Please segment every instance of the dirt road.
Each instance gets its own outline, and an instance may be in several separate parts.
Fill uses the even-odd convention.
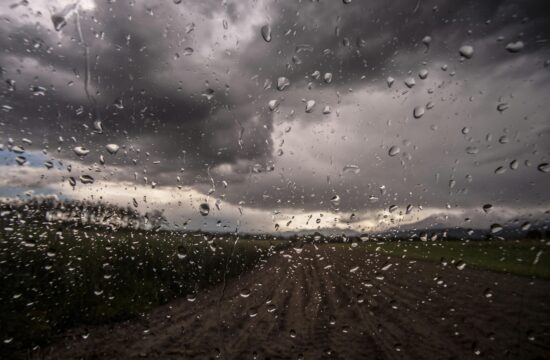
[[[500,274],[467,268],[460,270],[454,266],[402,259],[369,253],[359,248],[325,245],[318,248],[308,245],[299,254],[292,248],[272,257],[252,271],[228,282],[222,299],[223,285],[200,293],[193,300],[181,299],[157,309],[140,320],[90,329],[87,339],[82,338],[83,331],[42,352],[42,356],[49,359],[122,359],[131,358],[176,359],[414,359],[546,359],[550,358],[550,282]]]

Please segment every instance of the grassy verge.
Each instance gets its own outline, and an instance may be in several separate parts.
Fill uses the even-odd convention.
[[[438,262],[444,261],[453,262],[463,261],[468,266],[477,268],[523,276],[528,276],[546,279],[550,279],[550,245],[546,241],[526,240],[519,240],[515,241],[476,241],[416,242],[399,242],[365,243],[361,245],[370,251],[381,251],[396,256],[405,256],[409,258]]]
[[[221,282],[224,276],[231,277],[250,269],[261,260],[277,250],[284,243],[254,240],[239,240],[233,252],[234,241],[211,235],[187,235],[180,232],[155,232],[121,229],[112,232],[104,228],[86,229],[82,227],[71,228],[59,224],[50,226],[28,223],[15,227],[0,223],[0,299],[2,306],[0,313],[0,358],[10,358],[15,351],[36,346],[43,346],[70,327],[101,324],[132,318],[172,299]]]

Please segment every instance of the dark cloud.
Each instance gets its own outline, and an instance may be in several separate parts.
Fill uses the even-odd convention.
[[[31,137],[34,143],[26,148],[40,150],[47,145],[49,156],[92,164],[103,154],[108,164],[119,169],[110,179],[116,181],[148,178],[161,186],[190,185],[206,193],[211,187],[210,174],[219,188],[223,179],[231,183],[224,200],[266,210],[290,208],[307,211],[369,212],[384,209],[393,204],[444,208],[473,208],[486,201],[519,207],[543,206],[550,196],[537,165],[548,160],[548,125],[544,110],[548,95],[548,50],[550,7],[543,1],[354,1],[347,5],[339,1],[228,1],[225,5],[217,1],[152,2],[142,3],[95,1],[96,8],[79,12],[83,42],[73,15],[62,30],[56,33],[45,12],[39,17],[32,5],[5,10],[7,21],[0,25],[0,39],[3,86],[0,101],[12,108],[2,114],[5,138]],[[420,119],[413,119],[412,109],[430,102],[436,106]],[[466,43],[475,47],[472,59],[462,60],[457,50]],[[80,161],[71,150],[79,144],[88,147],[92,152]],[[259,28],[270,23],[273,37],[270,43],[263,41]],[[275,85],[279,76],[290,78],[291,87],[279,92]],[[88,49],[90,99],[84,91],[86,74],[85,45]],[[109,142],[123,146],[116,156],[109,156],[104,147]],[[506,44],[522,40],[524,46],[519,53],[507,52]],[[305,113],[303,100],[316,100],[313,113]],[[360,174],[342,171],[347,164],[360,166]],[[399,146],[401,151],[397,157],[387,156],[390,146]],[[415,77],[416,85],[410,90],[402,82],[408,77]],[[280,101],[279,109],[270,112],[267,103],[276,99]],[[100,118],[105,132],[98,134],[92,126]],[[47,89],[42,97],[30,90],[34,85]],[[416,75],[423,67],[430,72],[426,81]],[[325,72],[333,73],[332,83],[322,82]],[[510,107],[500,114],[495,108],[503,102]],[[5,80],[16,80],[16,90],[12,92]],[[391,89],[385,84],[388,75],[396,79]],[[421,40],[426,36],[432,37],[428,49]],[[499,165],[508,170],[503,174],[494,174]],[[341,199],[337,205],[329,201],[335,194]],[[326,104],[331,107],[331,114],[321,114]],[[516,171],[509,166],[515,159],[520,165]],[[476,154],[468,154],[466,148],[476,147]],[[312,77],[315,70],[320,71],[320,79]]]

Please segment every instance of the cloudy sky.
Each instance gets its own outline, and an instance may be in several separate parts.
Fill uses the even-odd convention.
[[[260,232],[324,229],[380,230],[392,227],[488,227],[493,223],[548,222],[550,206],[550,122],[548,111],[550,96],[550,6],[545,0],[436,1],[432,0],[360,1],[320,0],[205,0],[201,1],[61,0],[13,1],[0,3],[0,60],[2,83],[0,91],[0,197],[25,197],[31,194],[54,194],[66,198],[95,200],[133,206],[135,198],[140,212],[162,209],[172,225],[198,229],[225,229]],[[208,202],[211,213],[201,217],[199,205]],[[85,174],[96,180],[86,185],[78,179]],[[492,210],[486,215],[481,206],[492,203]],[[68,178],[72,176],[78,181],[74,189]]]

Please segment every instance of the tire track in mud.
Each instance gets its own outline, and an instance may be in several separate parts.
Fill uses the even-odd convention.
[[[179,299],[154,310],[143,319],[90,329],[90,337],[85,341],[74,331],[75,336],[46,349],[36,358],[57,359],[122,359],[131,358],[176,359],[450,359],[477,358],[476,352],[488,359],[523,359],[550,358],[550,346],[545,339],[550,337],[550,282],[470,269],[459,270],[438,264],[392,257],[343,246],[324,245],[317,247],[306,245],[300,253],[290,249],[269,259],[251,271],[236,278],[228,280],[223,300],[219,302],[221,286],[198,293],[195,302]],[[489,287],[492,297],[485,296]]]

